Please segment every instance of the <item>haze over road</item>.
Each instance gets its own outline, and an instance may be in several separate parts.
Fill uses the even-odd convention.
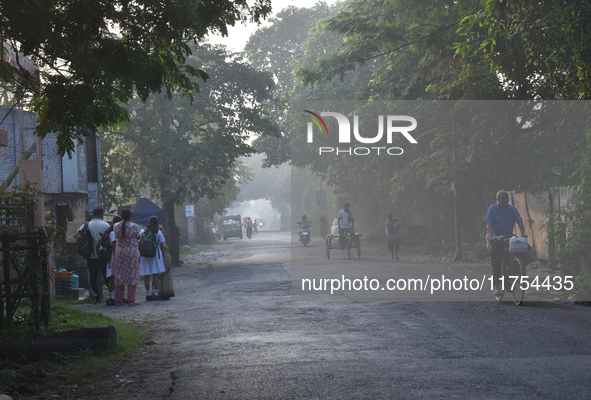
[[[591,344],[588,338],[591,321],[591,308],[546,301],[527,301],[519,308],[510,302],[478,301],[408,301],[345,300],[346,296],[337,297],[332,301],[314,301],[290,295],[292,262],[301,264],[304,258],[291,253],[304,254],[311,266],[316,259],[319,268],[327,263],[323,241],[316,237],[306,249],[286,233],[263,231],[251,240],[232,239],[217,245],[197,262],[174,269],[175,297],[171,301],[145,303],[138,307],[121,308],[98,306],[93,310],[109,313],[114,317],[146,323],[153,331],[153,346],[146,346],[146,354],[131,362],[129,368],[143,364],[141,373],[114,393],[104,394],[105,398],[226,399],[504,399],[588,399],[591,388]],[[423,267],[403,259],[389,268],[408,271]],[[330,261],[335,263],[350,262],[337,249]],[[154,366],[150,368],[154,354],[164,354]],[[379,254],[363,253],[381,264]],[[125,365],[117,371],[124,373]]]

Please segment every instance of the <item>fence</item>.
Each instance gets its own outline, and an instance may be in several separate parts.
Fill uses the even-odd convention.
[[[41,330],[41,322],[48,326],[50,321],[50,278],[48,264],[48,253],[49,243],[46,230],[33,228],[31,218],[33,214],[35,194],[25,191],[1,191],[0,197],[0,336],[5,333],[11,324],[23,300],[27,298],[30,302],[31,321],[37,331]]]
[[[546,225],[548,219],[546,214],[550,208],[556,210],[566,206],[567,202],[572,196],[572,189],[567,187],[556,187],[548,191],[544,191],[533,193],[524,192],[520,193],[511,192],[512,203],[518,210],[523,219],[528,238],[537,259],[548,260],[551,249],[549,243]]]

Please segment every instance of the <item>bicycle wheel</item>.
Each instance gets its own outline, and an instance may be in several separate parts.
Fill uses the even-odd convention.
[[[525,292],[521,284],[521,278],[523,270],[521,261],[518,257],[514,257],[511,261],[510,272],[511,277],[512,275],[511,281],[512,285],[514,281],[512,293],[514,304],[518,306],[522,304],[524,297]]]
[[[495,296],[496,301],[502,301],[502,300],[504,296],[505,290],[507,287],[507,281],[505,272],[506,268],[505,263],[505,259],[503,259],[502,263],[502,274],[501,279],[503,283],[503,287],[499,287],[499,290],[500,294]]]
[[[355,241],[355,245],[357,249],[357,253],[359,259],[361,255],[361,250],[360,241],[359,237],[356,236]]]
[[[326,240],[326,253],[327,259],[330,259],[331,241],[331,238],[329,237],[327,237]]]

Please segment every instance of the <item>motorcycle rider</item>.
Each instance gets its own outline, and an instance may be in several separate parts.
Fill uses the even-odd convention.
[[[311,220],[310,222],[307,218],[307,215],[303,214],[300,221],[298,221],[297,225],[300,229],[298,233],[300,238],[300,241],[302,241],[302,229],[309,229],[312,225]]]

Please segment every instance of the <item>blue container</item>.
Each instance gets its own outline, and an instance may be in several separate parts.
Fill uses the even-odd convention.
[[[78,289],[79,287],[79,276],[74,273],[72,273],[72,278],[71,289]]]

